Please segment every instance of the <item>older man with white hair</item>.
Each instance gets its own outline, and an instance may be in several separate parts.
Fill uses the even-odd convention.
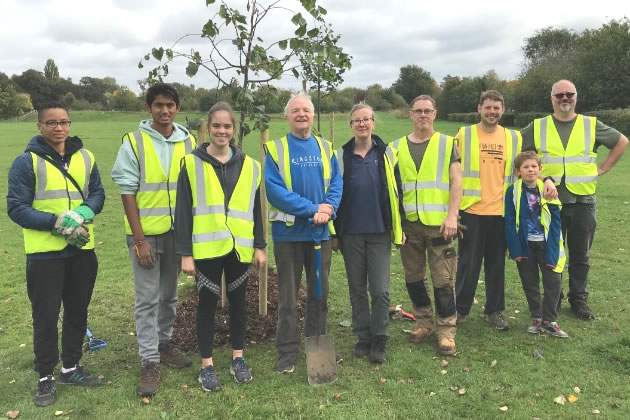
[[[286,136],[266,143],[265,182],[267,196],[270,206],[269,217],[272,222],[272,233],[278,278],[278,318],[276,334],[276,346],[278,353],[276,371],[289,374],[294,371],[300,340],[300,335],[296,305],[303,268],[306,272],[307,295],[305,321],[305,337],[326,334],[327,312],[328,278],[332,253],[327,224],[335,215],[342,196],[342,181],[331,143],[311,134],[314,112],[313,103],[306,94],[300,93],[290,99],[285,108],[285,117],[291,130]],[[321,240],[321,265],[322,301],[316,299],[314,287],[316,272],[314,253],[314,240]],[[323,232],[317,232],[316,225],[323,225]]]

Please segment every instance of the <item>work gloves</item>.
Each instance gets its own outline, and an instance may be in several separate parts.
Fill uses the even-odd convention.
[[[89,242],[89,233],[86,224],[92,221],[95,215],[93,211],[87,206],[81,205],[72,210],[69,210],[59,215],[52,231],[52,234],[56,236],[63,236],[69,244],[81,248]]]

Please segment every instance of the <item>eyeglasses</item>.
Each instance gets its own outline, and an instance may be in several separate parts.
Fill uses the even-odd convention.
[[[62,128],[66,128],[71,125],[71,121],[67,120],[58,121],[52,120],[42,121],[39,122],[42,123],[47,127],[53,129],[57,127],[59,124]]]
[[[436,110],[432,109],[413,109],[409,111],[416,115],[430,115]]]
[[[576,93],[574,92],[564,92],[566,93],[561,93],[553,94],[552,96],[559,100],[564,99],[562,98],[566,96],[567,99],[570,99],[574,97]]]
[[[366,118],[360,119],[350,120],[350,124],[353,125],[358,125],[362,124],[366,125],[371,121],[373,120],[373,116],[372,118]]]

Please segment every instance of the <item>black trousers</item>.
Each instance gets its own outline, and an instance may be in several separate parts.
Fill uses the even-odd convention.
[[[504,236],[504,218],[500,216],[491,216],[471,214],[460,210],[461,223],[469,228],[464,234],[464,238],[459,240],[459,255],[456,278],[456,302],[457,312],[463,315],[468,315],[472,305],[478,283],[482,261],[484,265],[486,299],[484,313],[489,314],[505,309],[504,289],[506,248]]]
[[[221,295],[221,278],[225,271],[225,276],[230,318],[230,333],[232,349],[239,350],[244,349],[247,321],[247,310],[246,293],[249,263],[241,263],[236,256],[236,252],[232,252],[224,257],[205,260],[195,260],[199,295],[199,302],[196,317],[196,328],[199,351],[202,358],[211,358],[213,353],[214,330],[216,307]],[[204,286],[199,288],[200,274],[211,282],[210,287]]]
[[[563,234],[568,250],[568,261],[569,289],[568,298],[569,302],[583,301],[587,301],[589,293],[587,289],[589,270],[590,272],[590,259],[589,252],[593,242],[597,223],[596,219],[595,204],[577,203],[564,205],[561,211],[561,215]]]
[[[27,290],[31,303],[33,323],[34,367],[41,377],[53,374],[54,369],[59,360],[58,341],[58,319],[62,302],[64,311],[62,326],[62,349],[61,358],[64,367],[69,368],[79,362],[82,356],[82,345],[87,326],[88,306],[90,302],[98,269],[98,263],[94,250],[80,252],[70,258],[46,260],[27,260],[26,270]]]

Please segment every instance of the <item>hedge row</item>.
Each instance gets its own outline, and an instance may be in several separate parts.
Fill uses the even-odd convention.
[[[630,109],[617,109],[615,110],[606,110],[585,112],[585,115],[594,116],[607,125],[616,129],[622,133],[630,135]],[[505,112],[500,123],[505,126],[525,127],[535,119],[547,116],[549,112],[529,112],[517,113]],[[471,124],[479,123],[479,113],[450,113],[447,118],[450,121],[458,121]]]

